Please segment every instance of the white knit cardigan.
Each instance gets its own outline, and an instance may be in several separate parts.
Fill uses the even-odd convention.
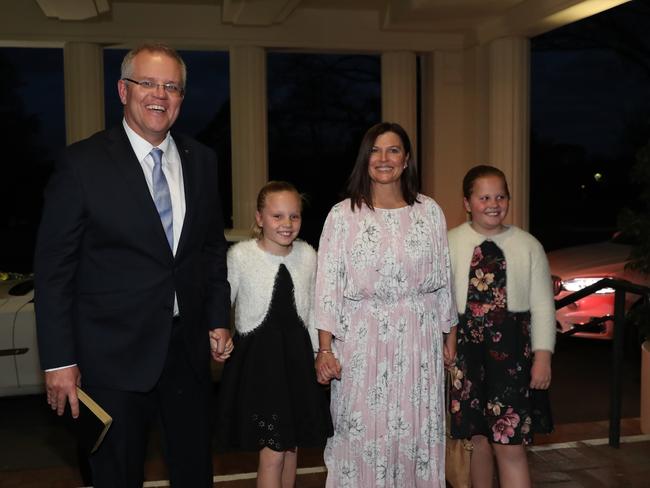
[[[228,279],[231,289],[231,303],[235,304],[235,328],[241,334],[250,333],[262,323],[268,312],[280,263],[284,264],[290,273],[294,286],[294,298],[297,312],[308,330],[314,350],[318,350],[318,340],[313,321],[313,300],[317,259],[316,251],[304,241],[294,241],[291,252],[286,256],[277,256],[262,250],[256,241],[252,239],[235,244],[229,249],[227,257]]]
[[[459,313],[465,313],[467,299],[469,276],[469,268],[474,249],[485,240],[491,240],[503,251],[506,262],[506,279],[507,307],[509,311],[516,312],[531,311],[531,345],[533,350],[543,350],[554,351],[556,332],[555,310],[552,285],[548,262],[542,245],[530,234],[515,226],[508,226],[506,230],[496,235],[485,236],[477,232],[467,222],[449,231],[448,236],[457,307]]]

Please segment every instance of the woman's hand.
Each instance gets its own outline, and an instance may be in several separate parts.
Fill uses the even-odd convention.
[[[543,350],[539,350],[534,352],[533,364],[531,370],[531,377],[530,388],[544,390],[549,388],[551,381],[551,361],[552,353],[549,351]]]
[[[317,354],[315,364],[317,379],[320,384],[329,384],[332,379],[341,379],[341,367],[340,363],[331,351],[320,350]]]
[[[333,335],[329,332],[321,329],[318,330],[319,342],[319,348],[315,362],[315,367],[317,375],[317,381],[322,384],[329,384],[330,381],[335,378],[340,380],[341,376],[341,366],[334,354],[332,348]]]

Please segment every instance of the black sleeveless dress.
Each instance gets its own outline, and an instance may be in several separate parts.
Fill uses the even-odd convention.
[[[453,438],[469,438],[474,435],[485,435],[491,443],[510,444],[527,444],[531,442],[533,431],[549,432],[551,422],[547,391],[535,391],[536,400],[539,395],[543,411],[533,401],[533,391],[529,389],[532,358],[530,335],[530,312],[510,312],[507,308],[506,283],[506,263],[503,251],[492,241],[486,240],[475,248],[470,266],[467,303],[465,313],[461,315],[458,328],[457,365],[452,370],[452,382],[450,389],[451,434]]]
[[[239,450],[254,451],[267,447],[276,451],[290,450],[299,447],[322,447],[333,431],[326,390],[317,383],[312,344],[308,333],[296,310],[294,298],[294,286],[290,273],[284,264],[280,264],[276,277],[270,307],[262,324],[246,335],[235,334],[234,339],[235,348],[231,357],[226,361],[218,393],[216,430],[217,446],[220,450]]]

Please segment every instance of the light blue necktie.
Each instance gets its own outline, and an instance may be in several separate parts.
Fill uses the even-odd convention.
[[[173,250],[173,219],[171,198],[168,184],[162,169],[162,157],[163,151],[158,148],[153,148],[150,153],[154,162],[152,177],[153,195],[154,202],[160,217],[167,240],[171,249]]]

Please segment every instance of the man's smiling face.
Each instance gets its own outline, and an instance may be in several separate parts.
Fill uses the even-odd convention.
[[[155,146],[162,142],[178,116],[183,99],[181,95],[168,94],[162,86],[157,86],[152,89],[147,89],[135,84],[121,79],[118,83],[118,91],[124,107],[124,116],[129,127],[146,140]],[[146,50],[137,54],[132,61],[132,72],[129,77],[137,81],[148,80],[160,85],[167,83],[173,83],[181,86],[182,80],[181,68],[176,60],[161,52],[151,52]]]

